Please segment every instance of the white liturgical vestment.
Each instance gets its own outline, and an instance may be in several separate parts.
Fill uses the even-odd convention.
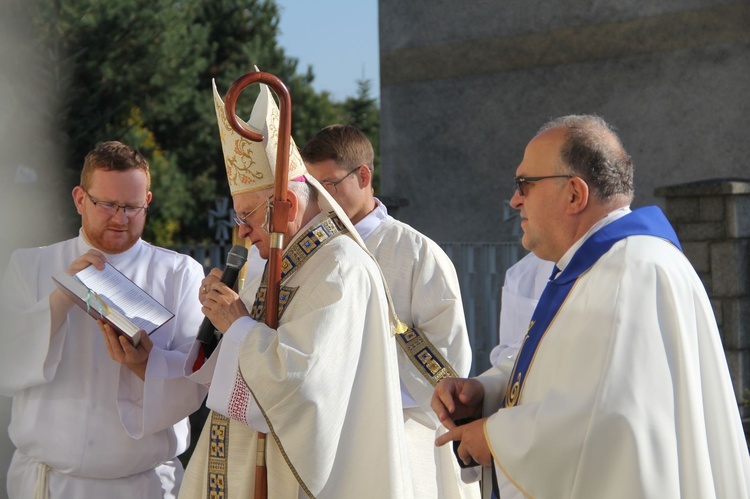
[[[269,499],[285,499],[301,497],[334,498],[355,497],[412,498],[397,372],[396,346],[390,326],[388,307],[382,279],[374,260],[348,235],[341,233],[320,246],[306,261],[294,264],[296,271],[287,279],[282,278],[282,292],[290,295],[276,330],[246,316],[238,320],[229,328],[210,358],[191,378],[211,385],[207,404],[212,410],[231,418],[226,425],[209,418],[187,469],[180,498],[207,497],[209,488],[228,497],[252,497],[256,452],[256,430],[268,431],[266,442]],[[284,255],[290,255],[298,240],[307,250],[306,241],[318,238],[320,224],[332,219],[319,213],[288,245]],[[248,310],[252,310],[259,282],[255,280],[244,288],[240,295]],[[209,476],[207,466],[214,458],[219,465],[208,466],[211,471],[220,469],[221,477]]]
[[[32,498],[38,482],[49,491],[49,498],[92,498],[175,497],[183,470],[176,458],[189,444],[188,415],[200,406],[206,389],[183,377],[183,365],[202,318],[197,292],[204,274],[202,267],[190,257],[153,246],[141,240],[124,253],[106,256],[108,262],[170,310],[176,316],[149,336],[154,344],[149,356],[145,382],[126,367],[111,359],[97,324],[85,311],[73,305],[60,329],[51,335],[49,296],[56,287],[50,276],[66,271],[71,263],[92,248],[81,236],[46,247],[14,251],[2,283],[2,327],[3,346],[0,350],[0,393],[14,397],[9,434],[17,450],[8,476],[8,489],[12,499]]]
[[[490,415],[485,427],[498,476],[504,475],[525,496],[541,498],[590,498],[613,497],[642,498],[736,498],[750,495],[750,460],[722,345],[711,305],[702,284],[686,257],[670,241],[650,235],[631,235],[617,241],[577,279],[544,332],[526,374],[517,404],[497,410],[505,390],[504,382],[485,375],[479,377],[485,387],[485,412]],[[562,272],[571,255],[563,256]]]
[[[554,262],[542,260],[530,252],[506,271],[501,297],[501,305],[498,338],[500,343],[490,352],[490,361],[493,366],[498,367],[510,364],[511,368],[528,328],[530,320],[542,292],[552,272]]]
[[[498,381],[504,386],[510,373],[529,326],[530,321],[540,296],[552,273],[554,262],[542,260],[530,252],[506,271],[502,292],[499,326],[499,344],[490,352],[490,361],[493,367],[490,372],[501,373],[506,377]],[[497,478],[501,499],[516,499],[524,496],[502,475]],[[483,478],[489,483],[491,476],[487,467]]]
[[[388,216],[386,207],[376,199],[376,208],[354,226],[380,266],[391,294],[399,320],[419,329],[440,352],[460,377],[468,377],[472,358],[457,275],[454,266],[443,250],[434,242],[411,227]],[[450,446],[436,447],[433,441],[445,431],[429,405],[435,388],[415,366],[402,349],[398,348],[399,373],[402,389],[405,427],[415,499],[445,499],[479,497],[478,484],[464,484],[461,479],[461,472]]]

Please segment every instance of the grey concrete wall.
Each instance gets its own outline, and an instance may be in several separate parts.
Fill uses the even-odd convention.
[[[438,241],[496,241],[513,239],[514,222],[503,222],[503,201],[512,197],[512,178],[528,141],[548,118],[566,114],[597,113],[617,128],[636,165],[636,206],[664,203],[653,195],[654,187],[714,177],[746,176],[750,151],[750,41],[750,3],[690,0],[640,2],[619,0],[551,2],[531,1],[493,1],[449,2],[441,0],[380,0],[382,194],[409,199],[409,205],[399,209],[399,217]]]

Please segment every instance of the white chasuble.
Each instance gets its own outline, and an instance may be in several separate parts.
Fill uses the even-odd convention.
[[[210,370],[209,408],[230,417],[226,492],[230,498],[242,494],[241,490],[252,490],[255,457],[254,430],[270,429],[266,439],[269,499],[284,499],[298,497],[338,498],[343,497],[412,497],[404,439],[403,420],[398,383],[396,354],[382,280],[373,259],[344,233],[321,246],[281,285],[293,292],[275,330],[247,317],[233,323],[209,361],[193,377],[206,376],[200,371]],[[189,465],[180,498],[206,497],[209,484],[206,469],[211,441],[209,421]],[[243,290],[241,296],[249,310],[253,308],[258,286],[254,283]],[[310,233],[324,219],[320,214],[294,238]],[[246,392],[240,387],[244,384],[252,396],[241,409]],[[294,240],[284,252],[288,256]]]
[[[683,254],[666,240],[649,236],[631,236],[616,243],[587,271],[579,277],[539,343],[526,377],[517,405],[501,409],[489,417],[485,428],[498,472],[527,496],[541,498],[666,498],[747,497],[750,492],[750,462],[733,389],[712,308],[699,277]],[[505,387],[484,376],[485,400],[497,403]]]
[[[527,332],[531,318],[540,296],[552,272],[554,262],[542,260],[530,252],[506,271],[501,297],[501,303],[498,334],[498,345],[490,352],[490,361],[493,366],[500,368],[504,364],[512,364]]]

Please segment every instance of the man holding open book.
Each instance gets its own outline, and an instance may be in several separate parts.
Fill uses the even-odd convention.
[[[85,159],[80,185],[73,188],[72,197],[83,222],[78,237],[45,247],[15,251],[2,281],[1,299],[3,347],[0,351],[0,393],[14,397],[9,435],[17,449],[8,474],[8,493],[11,499],[35,497],[64,498],[80,497],[137,498],[176,497],[184,469],[176,458],[189,444],[188,415],[200,406],[206,390],[182,376],[185,359],[203,317],[197,293],[203,274],[202,266],[189,257],[145,243],[141,238],[151,197],[149,165],[133,148],[118,142],[105,142],[89,153]],[[85,293],[80,308],[58,288],[52,278],[105,269],[105,264],[175,315],[150,335],[142,334],[136,347],[128,335],[116,334],[112,326],[90,318],[92,306],[102,313],[107,305],[95,292]]]

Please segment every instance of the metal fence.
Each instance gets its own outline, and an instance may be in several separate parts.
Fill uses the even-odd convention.
[[[227,254],[232,247],[231,244],[222,245],[218,244],[213,244],[209,245],[178,245],[170,247],[175,251],[191,256],[204,267],[204,273],[207,274],[213,268],[223,268],[226,261]]]
[[[472,375],[481,373],[489,367],[489,353],[498,342],[498,331],[501,289],[506,270],[525,255],[525,251],[518,242],[496,243],[468,242],[439,243],[454,264],[459,280],[469,336],[473,352]],[[230,245],[183,245],[172,247],[176,251],[190,255],[203,265],[206,272],[215,267],[223,268]]]
[[[498,342],[498,332],[501,290],[506,270],[525,255],[525,251],[518,242],[492,243],[469,242],[467,243],[439,243],[451,259],[456,269],[460,285],[468,331],[473,354],[472,375],[478,374],[490,367],[489,353]]]

